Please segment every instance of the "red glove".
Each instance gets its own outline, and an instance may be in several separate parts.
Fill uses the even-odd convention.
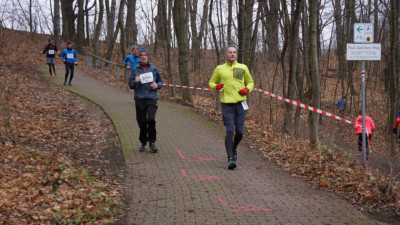
[[[219,90],[223,88],[221,87],[225,86],[221,83],[217,84],[215,88],[217,89],[215,90]]]
[[[243,88],[245,89],[241,89],[239,92],[239,94],[243,95],[247,95],[249,91],[247,88]]]

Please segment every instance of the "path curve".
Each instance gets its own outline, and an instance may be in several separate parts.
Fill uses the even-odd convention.
[[[153,154],[148,150],[142,153],[138,151],[138,128],[135,117],[133,94],[106,84],[76,68],[72,87],[63,87],[100,105],[113,121],[119,134],[127,168],[125,178],[127,210],[126,215],[122,223],[127,224],[273,224],[375,224],[344,200],[329,192],[316,189],[310,184],[285,172],[274,164],[262,158],[261,154],[248,148],[243,144],[239,146],[238,169],[231,171],[226,169],[226,156],[224,148],[224,132],[222,127],[193,112],[189,107],[160,101],[156,119],[157,123],[159,153]],[[58,69],[59,76],[50,80],[55,84],[62,86],[64,69]]]

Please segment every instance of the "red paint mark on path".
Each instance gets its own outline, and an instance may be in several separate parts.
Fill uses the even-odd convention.
[[[192,158],[187,158],[182,154],[181,150],[177,149],[179,150],[177,150],[181,158],[184,159],[191,161],[206,161],[217,160],[214,158],[206,158],[197,156]]]
[[[220,177],[215,176],[201,175],[191,176],[187,175],[186,170],[182,169],[181,168],[182,176],[190,178],[194,178],[199,180],[212,179],[219,179]]]
[[[233,212],[240,212],[257,211],[269,211],[273,209],[269,209],[256,206],[248,204],[244,207],[239,206],[231,205],[223,201],[222,198],[218,197],[218,199],[222,204],[222,205],[227,207],[236,208],[231,210]]]

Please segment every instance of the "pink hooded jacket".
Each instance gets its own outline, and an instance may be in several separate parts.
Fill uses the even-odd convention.
[[[373,130],[374,132],[375,127],[374,123],[371,117],[367,116],[365,116],[366,127],[366,131],[368,134],[372,134]],[[362,127],[360,126],[354,125],[355,131],[356,136],[357,134],[362,133]],[[358,116],[355,123],[358,124],[362,125],[362,115]]]

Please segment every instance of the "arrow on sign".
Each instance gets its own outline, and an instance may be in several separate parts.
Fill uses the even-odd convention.
[[[362,32],[360,31],[364,29],[361,29],[361,26],[360,26],[356,29],[360,34]]]
[[[273,209],[262,208],[257,206],[256,206],[248,204],[244,207],[239,206],[231,205],[223,201],[222,198],[218,197],[218,199],[224,206],[233,208],[237,208],[238,209],[233,209],[230,211],[234,212],[238,212],[261,211],[269,211]]]

